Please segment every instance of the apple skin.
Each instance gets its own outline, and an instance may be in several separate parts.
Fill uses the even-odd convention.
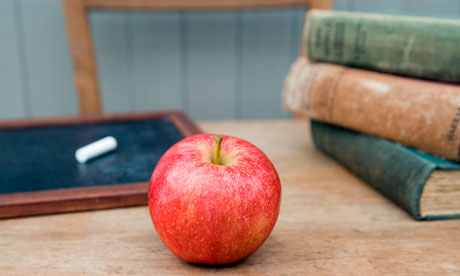
[[[260,247],[267,238],[275,225],[279,214],[281,194],[280,180],[274,167],[266,155],[259,148],[244,140],[230,136],[222,136],[220,159],[222,165],[216,165],[211,162],[212,154],[216,145],[215,134],[199,134],[185,138],[170,148],[160,159],[151,177],[148,195],[149,208],[152,221],[160,238],[167,248],[179,258],[188,262],[208,264],[225,264],[235,262],[248,256]]]

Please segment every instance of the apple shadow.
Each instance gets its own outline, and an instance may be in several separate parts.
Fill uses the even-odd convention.
[[[232,263],[224,264],[207,264],[197,263],[185,262],[188,264],[195,267],[199,268],[212,269],[221,270],[229,268],[234,268],[242,264],[243,263],[245,263],[247,258],[245,258],[243,259]]]

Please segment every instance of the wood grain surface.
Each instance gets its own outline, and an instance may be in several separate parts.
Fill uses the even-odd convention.
[[[16,219],[0,220],[1,275],[200,275],[218,273],[235,275],[460,275],[460,220],[428,222],[419,222],[412,219],[404,212],[330,159],[313,148],[308,131],[308,123],[301,120],[291,121],[209,122],[199,124],[205,131],[242,137],[260,147],[273,162],[280,175],[283,190],[280,217],[271,235],[262,247],[247,259],[235,264],[223,267],[198,266],[180,261],[165,248],[156,234],[150,220],[147,206]]]

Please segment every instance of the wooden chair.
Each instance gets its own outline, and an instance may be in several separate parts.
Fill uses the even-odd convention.
[[[317,9],[330,9],[332,5],[332,0],[62,0],[66,18],[71,55],[73,62],[73,69],[79,103],[80,114],[84,116],[91,115],[97,115],[102,113],[102,107],[92,39],[91,34],[90,25],[87,14],[91,10],[129,10],[133,11],[140,10],[163,11],[235,10],[254,9],[273,9],[282,8],[305,7]]]

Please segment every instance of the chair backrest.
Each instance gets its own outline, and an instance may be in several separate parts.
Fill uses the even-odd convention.
[[[102,113],[102,109],[98,78],[95,62],[94,52],[89,20],[87,14],[91,10],[128,10],[135,11],[139,10],[162,11],[190,11],[233,10],[256,9],[277,9],[299,7],[308,7],[314,9],[331,9],[332,5],[332,0],[62,0],[67,24],[69,44],[73,63],[73,69],[79,103],[80,114],[84,116],[89,115],[97,115]]]

